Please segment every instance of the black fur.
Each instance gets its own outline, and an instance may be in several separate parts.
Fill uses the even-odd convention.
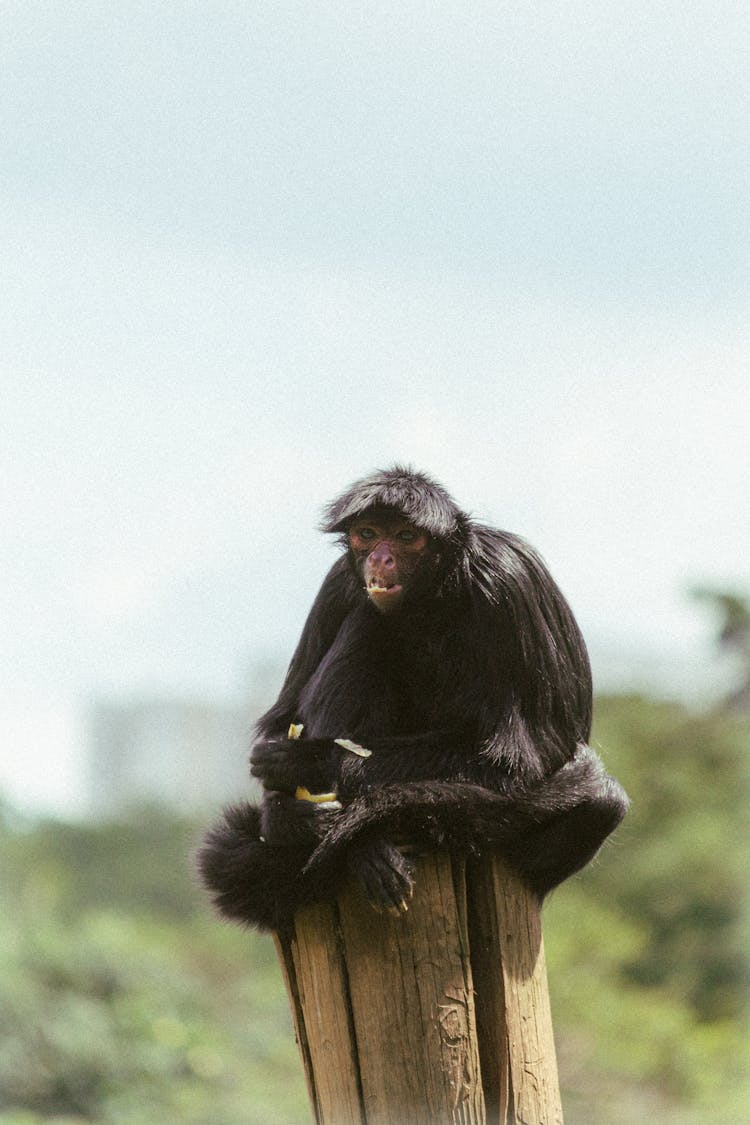
[[[591,723],[591,675],[584,642],[568,605],[538,555],[517,536],[472,522],[441,487],[423,475],[398,467],[357,482],[327,509],[323,529],[341,534],[354,518],[374,509],[396,509],[433,538],[418,575],[397,613],[382,616],[369,602],[349,552],[333,565],[314,603],[278,700],[258,724],[252,771],[267,788],[260,810],[247,805],[228,810],[199,853],[199,867],[221,913],[260,928],[278,928],[289,922],[298,906],[334,895],[347,871],[354,873],[375,906],[404,910],[411,891],[411,870],[393,841],[475,855],[500,852],[540,897],[590,860],[627,810],[627,798],[587,744]],[[336,791],[342,808],[330,810],[293,798],[297,784],[316,792]],[[366,759],[336,745],[334,738],[350,739],[373,752]],[[290,723],[305,724],[301,740],[287,738]]]

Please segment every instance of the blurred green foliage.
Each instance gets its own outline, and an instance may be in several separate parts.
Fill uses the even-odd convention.
[[[145,809],[129,822],[97,825],[26,821],[7,809],[0,824],[0,1038],[0,1121],[7,1125],[98,1123],[102,1125],[148,1125],[161,1120],[190,1125],[296,1125],[309,1119],[303,1079],[272,941],[215,921],[191,873],[190,859],[201,829],[157,809]],[[746,1121],[750,1095],[747,1016],[750,898],[747,867],[750,722],[724,711],[694,713],[676,704],[631,697],[598,699],[595,741],[634,801],[629,816],[592,866],[555,892],[545,907],[545,940],[567,1125],[634,1125],[649,1116],[665,1125],[729,1124]]]
[[[750,793],[750,720],[721,709],[697,713],[677,704],[634,697],[611,697],[597,700],[594,743],[628,791],[633,806],[621,827],[586,871],[557,890],[545,906],[544,931],[566,1119],[569,1125],[630,1125],[650,1117],[664,1125],[738,1125],[747,1121],[750,1102],[750,865],[748,861],[748,797]]]
[[[6,814],[2,828],[2,872],[0,882],[0,1118],[4,1125],[33,1125],[42,1120],[64,1125],[87,1121],[119,1125],[149,1125],[160,1120],[196,1125],[288,1125],[308,1118],[304,1084],[272,941],[216,922],[195,885],[189,861],[200,830],[154,808],[130,822],[97,826],[54,823],[27,824]]]

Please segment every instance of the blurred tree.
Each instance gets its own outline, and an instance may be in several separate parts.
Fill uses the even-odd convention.
[[[717,713],[695,714],[679,704],[626,697],[599,699],[595,734],[611,767],[624,777],[634,806],[613,844],[590,874],[591,886],[619,904],[629,919],[646,927],[648,946],[623,967],[626,978],[649,987],[669,987],[688,1002],[701,1020],[738,1017],[747,1007],[749,981],[745,926],[748,871],[747,861],[750,729],[747,722]]]
[[[750,599],[738,593],[723,591],[711,587],[695,586],[690,591],[694,599],[709,604],[717,613],[719,620],[719,629],[717,638],[719,646],[736,657],[739,665],[739,683],[728,695],[725,701],[725,707],[729,710],[750,714]]]

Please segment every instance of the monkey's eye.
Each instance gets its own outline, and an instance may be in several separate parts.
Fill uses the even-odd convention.
[[[400,541],[406,543],[413,543],[417,538],[417,532],[413,530],[407,530],[405,529],[398,532],[396,538]]]
[[[370,527],[364,527],[356,529],[356,533],[361,539],[370,540],[376,538],[376,533],[374,529]]]

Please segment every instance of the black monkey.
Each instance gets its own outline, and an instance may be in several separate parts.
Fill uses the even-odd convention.
[[[540,897],[591,859],[627,811],[628,799],[587,744],[591,723],[591,675],[584,642],[568,605],[538,555],[517,536],[476,523],[460,510],[442,487],[424,475],[398,466],[357,482],[327,508],[322,530],[339,534],[346,551],[329,572],[312,607],[278,699],[258,724],[251,771],[265,786],[260,807],[244,804],[225,810],[224,820],[209,833],[199,854],[199,869],[222,914],[262,928],[280,928],[300,905],[333,896],[347,871],[355,875],[373,906],[396,913],[408,908],[414,872],[400,844],[449,849],[464,854],[500,853]]]

